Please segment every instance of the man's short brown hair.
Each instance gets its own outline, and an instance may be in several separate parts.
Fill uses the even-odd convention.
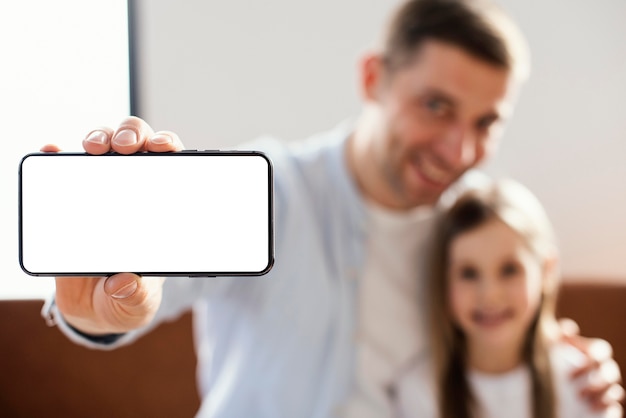
[[[525,79],[529,71],[529,58],[525,40],[511,19],[499,8],[485,0],[410,0],[401,4],[391,18],[383,42],[383,52],[385,61],[392,70],[400,68],[410,63],[421,45],[428,40],[435,40],[449,43],[461,48],[470,54],[491,64],[511,70],[518,79]]]

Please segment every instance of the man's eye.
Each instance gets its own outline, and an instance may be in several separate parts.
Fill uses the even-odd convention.
[[[460,270],[460,277],[463,279],[468,280],[472,280],[477,279],[479,275],[477,270],[475,268],[471,267],[465,267]]]
[[[501,269],[501,273],[502,277],[511,277],[517,275],[519,272],[519,268],[517,264],[511,262],[503,265]]]
[[[487,117],[481,118],[476,124],[477,129],[482,130],[487,130],[498,121],[497,117],[493,116],[489,116]]]
[[[448,113],[449,109],[449,105],[445,101],[438,99],[428,99],[423,102],[425,108],[431,113],[437,116],[442,116]]]

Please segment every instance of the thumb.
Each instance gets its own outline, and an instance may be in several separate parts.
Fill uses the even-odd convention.
[[[148,324],[157,312],[161,301],[164,278],[160,277],[144,277],[131,273],[120,273],[108,277],[104,282],[102,288],[105,298],[97,298],[96,312],[106,325],[108,332],[126,332]]]
[[[104,292],[114,304],[123,306],[126,313],[132,313],[135,315],[149,315],[155,312],[160,303],[162,291],[162,286],[165,279],[162,277],[144,277],[131,273],[120,273],[108,277],[104,282],[103,288]]]
[[[104,290],[107,295],[121,302],[133,302],[133,297],[137,292],[141,278],[140,276],[130,273],[121,273],[108,277],[104,283]]]

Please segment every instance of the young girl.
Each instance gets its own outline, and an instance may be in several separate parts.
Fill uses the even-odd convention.
[[[403,377],[397,389],[399,416],[406,417],[473,418],[560,418],[620,416],[613,411],[594,414],[578,396],[579,386],[569,376],[573,369],[584,362],[584,356],[574,348],[549,340],[549,327],[553,326],[557,287],[556,248],[551,226],[540,203],[525,187],[511,180],[503,180],[464,194],[443,216],[438,233],[429,285],[431,342],[429,355],[416,361],[415,366]]]

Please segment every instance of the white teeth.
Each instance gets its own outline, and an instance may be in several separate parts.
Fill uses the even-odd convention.
[[[430,163],[425,159],[421,159],[417,161],[418,168],[419,167],[423,174],[434,182],[445,184],[448,182],[448,173],[435,165]]]

